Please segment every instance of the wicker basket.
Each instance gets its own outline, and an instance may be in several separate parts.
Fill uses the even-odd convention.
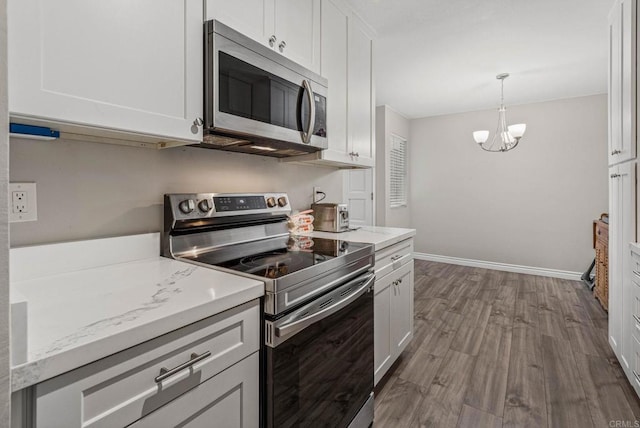
[[[605,310],[608,310],[608,290],[609,286],[608,281],[608,223],[601,220],[607,215],[603,214],[600,220],[594,222],[594,245],[596,253],[596,263],[595,267],[596,271],[595,285],[593,291],[595,296],[599,301]]]

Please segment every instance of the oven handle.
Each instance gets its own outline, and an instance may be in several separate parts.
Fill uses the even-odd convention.
[[[375,279],[375,273],[372,272],[363,279],[359,278],[352,282],[358,282],[363,281],[363,283],[359,288],[342,299],[316,312],[299,319],[284,324],[275,328],[275,335],[278,337],[284,337],[299,332],[308,326],[317,322],[339,311],[352,303],[362,295],[368,291]]]

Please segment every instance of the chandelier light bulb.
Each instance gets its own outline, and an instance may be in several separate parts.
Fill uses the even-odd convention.
[[[522,123],[520,124],[516,124],[508,126],[508,132],[515,138],[520,138],[524,135],[526,128],[526,124]]]
[[[489,135],[489,131],[487,130],[479,130],[481,131],[477,131],[473,132],[473,137],[476,142],[476,143],[481,144],[485,143],[487,140]]]

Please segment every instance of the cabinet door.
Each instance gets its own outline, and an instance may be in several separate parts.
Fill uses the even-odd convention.
[[[15,119],[43,118],[52,121],[152,135],[174,140],[201,141],[202,128],[194,125],[194,120],[202,116],[203,3],[195,1],[153,0],[115,0],[107,2],[89,2],[78,0],[9,0],[8,5],[9,27],[8,31],[9,83],[11,90],[9,96],[10,115]]]
[[[374,148],[373,130],[374,118],[374,103],[372,75],[372,40],[367,31],[364,24],[353,14],[350,18],[348,52],[348,67],[349,71],[348,88],[348,97],[349,103],[348,110],[349,140],[350,152],[355,154],[354,163],[372,163]]]
[[[614,166],[609,169],[610,174],[609,183],[609,193],[610,197],[609,204],[609,291],[608,303],[609,313],[608,319],[609,337],[610,345],[620,360],[621,355],[622,340],[622,276],[621,229],[622,198],[620,185],[619,166]]]
[[[632,353],[631,340],[633,334],[634,324],[633,315],[634,311],[633,304],[633,290],[631,253],[629,244],[636,240],[636,162],[627,162],[619,165],[619,199],[618,203],[619,211],[619,247],[618,251],[622,265],[622,328],[622,347],[621,351],[622,361],[625,370],[629,368]]]
[[[239,428],[259,427],[259,361],[257,352],[227,369],[218,375],[197,386],[168,404],[129,426],[135,428],[179,427],[190,428],[208,428],[212,427]]]
[[[635,241],[636,235],[636,167],[635,162],[628,162],[610,168],[610,191],[609,260],[609,341],[614,351],[620,360],[626,371],[629,367],[630,338],[632,334],[633,325],[631,321],[633,312],[633,298],[629,291],[632,287],[631,272],[631,259],[629,247],[629,243]]]
[[[375,282],[374,312],[374,384],[377,384],[384,375],[392,363],[391,356],[391,347],[392,349],[390,328],[391,322],[390,306],[391,292],[391,275],[379,280]]]
[[[321,9],[321,26],[322,30],[321,45],[321,75],[327,78],[329,82],[327,105],[328,151],[336,152],[336,156],[342,154],[344,161],[348,161],[347,109],[347,86],[348,70],[347,66],[348,14],[339,7],[337,3],[330,0],[322,0]]]
[[[294,61],[309,69],[318,73],[320,72],[320,0],[274,0],[275,29],[274,33],[277,37],[276,46],[277,51]]]
[[[621,87],[622,81],[621,36],[622,32],[621,3],[616,1],[609,15],[609,77],[608,81],[609,129],[609,165],[614,164],[618,162],[620,147],[622,123],[621,114]]]
[[[636,92],[636,0],[618,0],[609,15],[609,153],[609,165],[636,158],[635,123],[636,109],[635,104]]]
[[[243,34],[267,46],[270,46],[269,39],[274,33],[274,19],[273,0],[247,0],[239,1],[217,0],[205,0],[205,14],[206,20],[216,19]]]
[[[413,337],[413,294],[414,272],[414,264],[412,259],[411,261],[391,275],[396,278],[392,284],[391,297],[391,327],[392,355],[395,359],[402,352]]]

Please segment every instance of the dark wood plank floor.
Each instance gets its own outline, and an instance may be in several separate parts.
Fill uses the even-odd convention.
[[[640,403],[607,342],[607,315],[581,282],[422,261],[415,261],[415,336],[403,354],[376,388],[375,427],[547,427],[552,428],[637,426],[634,421],[640,421]]]

